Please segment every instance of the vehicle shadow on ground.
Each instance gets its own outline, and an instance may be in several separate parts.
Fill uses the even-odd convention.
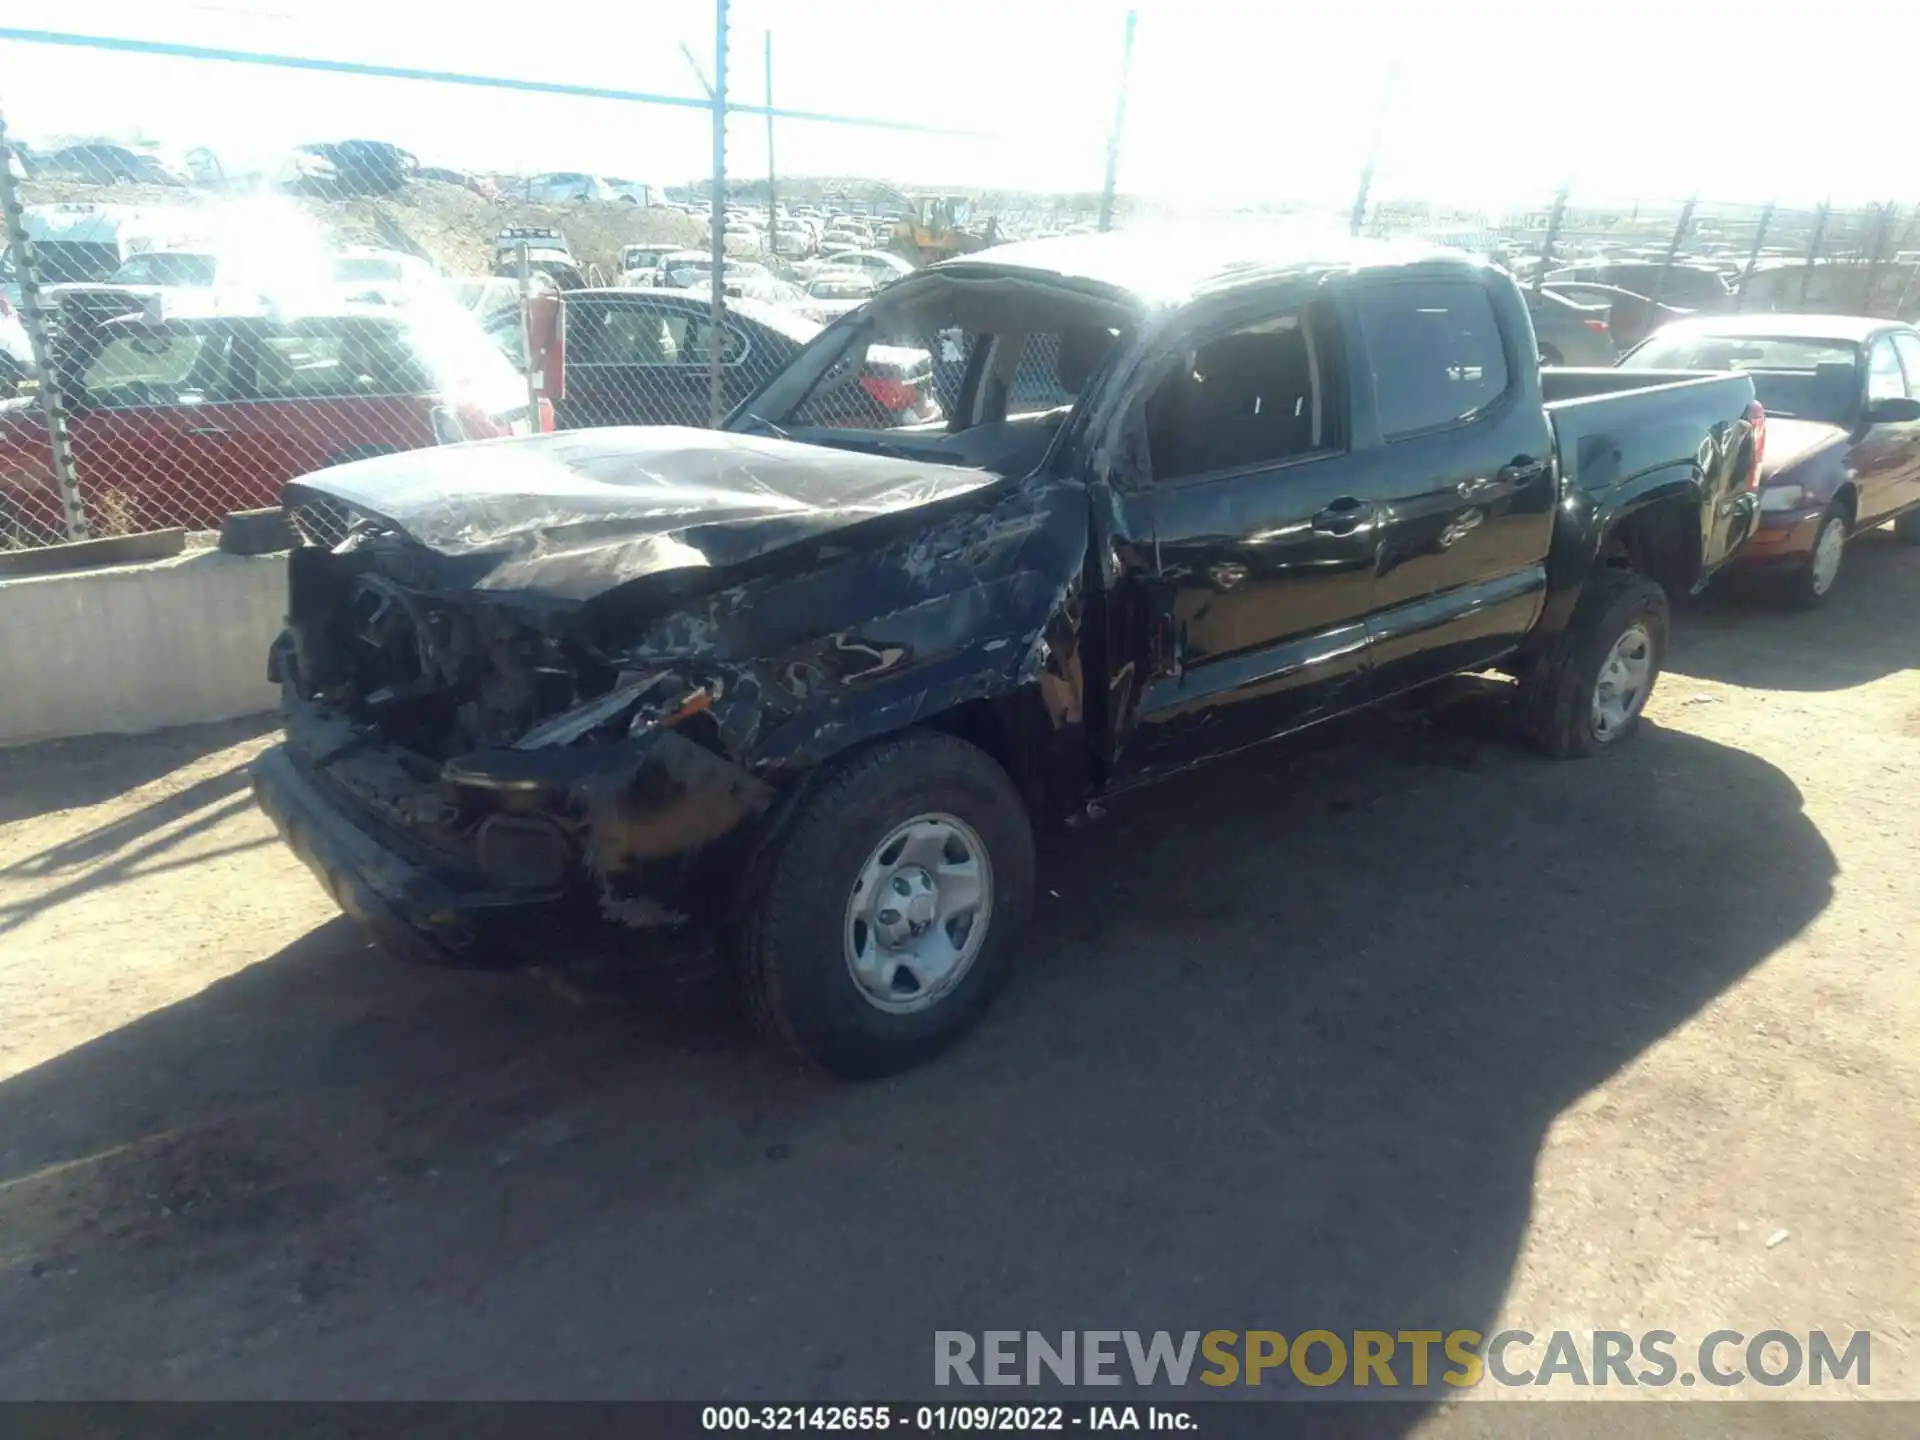
[[[1839,583],[1818,609],[1802,613],[1791,610],[1763,576],[1737,574],[1716,582],[1707,593],[1677,613],[1667,668],[1671,673],[1750,687],[1790,691],[1829,691],[1865,684],[1920,665],[1920,627],[1913,622],[1920,609],[1920,549],[1899,544],[1887,528],[1862,533],[1850,542]]]
[[[134,745],[125,736],[103,735],[48,742],[0,750],[0,824],[16,823],[56,811],[90,807],[167,775],[196,760],[268,733],[280,725],[278,714],[264,714],[224,722],[178,727],[142,737]],[[164,797],[163,802],[115,825],[118,834],[143,824],[154,829],[179,813],[182,803],[192,808],[205,801],[211,781],[203,781],[180,795]],[[236,793],[246,787],[244,767],[236,767],[218,781],[226,786],[219,794]]]
[[[10,887],[72,877],[18,900],[0,901],[0,935],[87,892],[105,888],[132,878],[180,868],[271,843],[272,837],[258,837],[181,856],[171,853],[251,809],[247,764],[237,761],[232,767],[161,796],[133,812],[0,867],[0,896]]]
[[[1090,834],[1048,844],[1025,975],[978,1031],[938,1062],[886,1083],[844,1087],[802,1071],[719,1014],[663,1015],[523,976],[441,974],[385,960],[338,921],[225,981],[0,1085],[0,1332],[19,1338],[0,1381],[9,1395],[899,1397],[933,1393],[935,1330],[1488,1329],[1526,1233],[1542,1136],[1565,1107],[1687,1020],[1827,906],[1837,865],[1786,776],[1752,755],[1652,726],[1629,748],[1580,765],[1533,760],[1500,739],[1495,693],[1468,686],[1437,712],[1360,721],[1307,747],[1259,752],[1126,799]],[[1413,1405],[1383,1409],[1368,1433],[1403,1432],[1425,1413]]]

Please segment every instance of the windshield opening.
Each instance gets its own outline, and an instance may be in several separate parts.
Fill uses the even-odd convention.
[[[1129,306],[1040,279],[963,279],[928,272],[886,289],[771,382],[736,415],[736,428],[777,427],[815,442],[889,451],[1014,473],[1037,464],[1086,385],[1138,319]]]

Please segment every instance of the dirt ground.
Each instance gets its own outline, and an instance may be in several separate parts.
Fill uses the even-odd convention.
[[[1485,694],[1269,750],[1116,805],[1105,826],[1049,845],[1025,974],[975,1036],[936,1064],[883,1085],[843,1086],[803,1072],[720,1011],[659,1015],[603,974],[472,975],[410,967],[370,949],[272,835],[246,794],[245,764],[271,738],[264,722],[17,751],[0,758],[0,1396],[453,1396],[898,1397],[930,1393],[935,1329],[1554,1328],[1872,1330],[1872,1395],[1920,1397],[1920,983],[1913,964],[1920,927],[1920,557],[1876,533],[1856,545],[1841,591],[1815,616],[1727,598],[1686,609],[1646,734],[1593,763],[1553,764],[1517,751]]]

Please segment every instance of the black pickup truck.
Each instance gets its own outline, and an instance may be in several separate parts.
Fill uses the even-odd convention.
[[[423,450],[336,467],[288,488],[288,502],[351,523],[346,540],[291,553],[289,624],[269,663],[286,696],[287,736],[255,769],[258,799],[340,903],[399,946],[454,957],[563,956],[592,941],[661,968],[693,954],[728,964],[752,1012],[805,1056],[842,1075],[879,1073],[919,1059],[970,1023],[1015,963],[1034,886],[1033,825],[1085,813],[1098,797],[1457,673],[1498,667],[1515,675],[1519,733],[1559,757],[1605,750],[1632,731],[1663,658],[1670,592],[1695,590],[1749,533],[1761,413],[1744,376],[1538,370],[1526,306],[1509,277],[1452,253],[1343,242],[1329,249],[1164,247],[1113,234],[1013,245],[912,275],[825,332],[716,431],[627,427]],[[925,348],[952,371],[931,421],[875,399],[870,426],[846,424],[869,346]],[[1015,382],[1044,361],[1058,389]]]

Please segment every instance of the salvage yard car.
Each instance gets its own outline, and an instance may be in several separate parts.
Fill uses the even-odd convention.
[[[69,338],[62,352],[70,442],[91,521],[117,528],[210,528],[231,511],[278,505],[284,482],[327,465],[385,452],[531,430],[526,382],[472,320],[450,302],[406,310],[346,304],[323,312],[285,312],[206,290],[153,295],[130,291],[120,313],[96,323],[63,325]],[[0,533],[43,543],[64,537],[63,509],[46,435],[31,396],[0,403]],[[109,287],[89,287],[87,296],[111,303]],[[538,422],[551,429],[551,410],[542,402]]]
[[[1740,558],[1742,566],[1765,569],[1782,581],[1789,599],[1805,608],[1818,604],[1835,587],[1850,536],[1892,520],[1900,541],[1920,545],[1920,332],[1910,325],[1854,316],[1757,314],[1690,321],[1666,327],[1619,362],[1627,370],[1693,369],[1738,371],[1750,378],[1770,418],[1761,482],[1759,530]]]
[[[588,289],[567,296],[566,394],[555,404],[558,429],[622,425],[703,425],[710,415],[711,303],[707,294],[680,290]],[[724,404],[729,409],[756,389],[764,378],[789,364],[821,331],[820,324],[791,309],[731,295],[726,299],[722,380]],[[840,401],[835,416],[851,422],[864,418],[878,399],[903,421],[928,422],[939,414],[932,392],[932,364],[925,350],[876,347],[851,383],[829,392]],[[815,405],[830,403],[825,392]]]
[[[1101,797],[1445,677],[1500,666],[1516,675],[1518,730],[1552,756],[1590,756],[1630,736],[1661,668],[1671,592],[1693,591],[1747,536],[1763,419],[1746,376],[1539,370],[1525,303],[1508,276],[1456,254],[1341,238],[1320,244],[1238,233],[1174,249],[1137,231],[1014,244],[906,277],[802,350],[717,432],[677,428],[596,430],[369,460],[290,485],[287,498],[352,514],[345,541],[291,553],[288,626],[268,660],[285,698],[286,740],[256,763],[256,796],[336,900],[399,948],[478,962],[607,946],[637,966],[697,955],[724,961],[754,1017],[806,1058],[842,1076],[879,1074],[921,1060],[972,1023],[1015,966],[1035,885],[1034,825],[1086,813]],[[850,418],[840,397],[875,347],[921,346],[958,331],[967,360],[954,405],[923,421],[878,402]],[[1030,351],[1053,357],[1059,406],[1016,414],[1007,395]]]

